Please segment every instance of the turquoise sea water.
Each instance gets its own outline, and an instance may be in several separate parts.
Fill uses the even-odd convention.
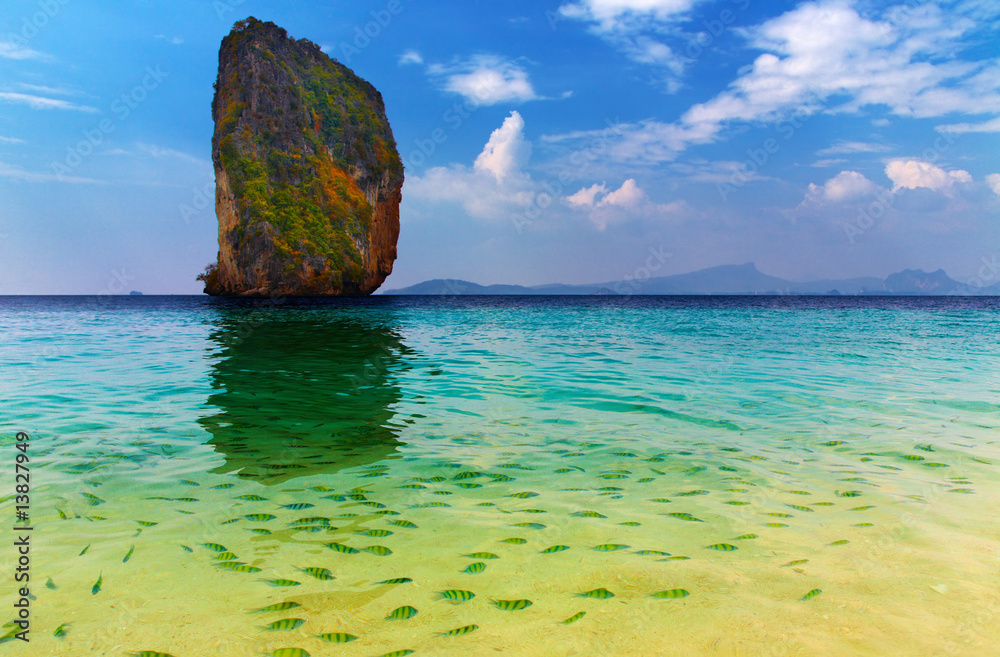
[[[379,656],[409,650],[428,655],[989,655],[1000,640],[1000,475],[1000,302],[991,299],[761,298],[391,298],[279,305],[190,297],[90,298],[0,298],[0,377],[3,389],[4,537],[0,569],[14,573],[14,433],[31,434],[31,642],[0,642],[0,653],[23,655],[313,655]],[[17,588],[9,577],[0,601],[10,618]]]

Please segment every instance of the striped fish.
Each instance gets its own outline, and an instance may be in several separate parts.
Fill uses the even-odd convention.
[[[346,633],[325,633],[327,634],[316,635],[320,638],[331,643],[345,643],[353,641],[360,638],[354,635]]]
[[[327,547],[335,551],[346,554],[355,554],[359,553],[359,550],[339,543],[334,542],[327,544]]]
[[[578,595],[579,597],[583,597],[599,599],[606,599],[615,597],[615,594],[605,588],[599,588],[579,594]]]
[[[389,523],[395,526],[406,528],[417,528],[417,525],[409,521],[405,520],[396,520]]]
[[[807,563],[810,560],[806,559],[797,559],[799,560],[794,560],[784,564],[780,567],[790,567],[799,565]]]
[[[517,537],[510,537],[512,538],[503,539],[501,542],[518,545],[522,545],[527,543],[526,539],[521,538]]]
[[[127,563],[131,557],[134,552],[136,546],[132,545],[127,553],[124,557],[122,561],[124,562],[122,563]]]
[[[527,528],[539,530],[545,528],[545,525],[540,523],[522,522],[524,523],[516,523],[514,526]]]
[[[486,568],[486,564],[482,562],[476,562],[471,564],[460,572],[471,574],[477,574],[483,572]]]
[[[234,499],[238,499],[250,501],[267,501],[267,498],[258,495],[249,494],[245,495],[238,496]]]
[[[595,511],[586,510],[572,513],[570,515],[574,517],[602,518],[606,518],[607,517]]]
[[[314,507],[314,505],[310,503],[292,503],[290,504],[282,505],[281,508],[292,510],[302,510]]]
[[[263,627],[265,630],[274,631],[282,630],[283,631],[292,630],[296,629],[306,622],[304,619],[296,618],[288,618],[273,622]]]
[[[564,624],[569,624],[573,623],[582,618],[586,615],[586,611],[581,611],[568,618],[561,623]]]
[[[750,540],[755,539],[759,537],[757,534],[746,534],[739,536],[732,540]]]
[[[398,650],[385,654],[379,657],[404,657],[415,652],[414,650],[406,649],[402,650]]]
[[[95,583],[92,588],[92,595],[98,594],[101,590],[101,586],[103,582],[103,576],[101,572],[98,579]]]
[[[299,648],[281,648],[269,654],[269,657],[311,657],[309,653],[303,649]]]
[[[652,597],[664,599],[674,599],[686,597],[690,594],[686,589],[670,589],[653,593]]]
[[[594,546],[594,550],[605,552],[610,551],[616,551],[626,549],[630,547],[630,546],[622,544],[603,544]]]
[[[409,583],[413,581],[411,578],[403,577],[399,578],[395,578],[382,581],[377,584],[384,585],[394,585],[406,583]]]
[[[668,516],[676,518],[682,520],[694,522],[704,522],[688,513],[680,512],[676,513],[667,513]]]
[[[56,628],[53,634],[54,638],[65,638],[69,624],[62,624]]]
[[[707,548],[719,551],[733,551],[738,549],[737,547],[730,544],[724,543],[720,543],[707,546]]]
[[[174,657],[167,653],[160,652],[156,651],[143,651],[135,653],[131,653],[131,657]]]
[[[492,600],[493,604],[498,608],[505,611],[520,610],[530,607],[533,603],[529,600],[523,599],[517,600]]]
[[[473,592],[465,590],[459,590],[454,589],[450,590],[441,591],[440,595],[445,599],[456,602],[464,602],[472,599],[476,596]]]
[[[234,572],[249,573],[256,573],[261,572],[261,569],[250,565],[243,564],[239,564],[228,569]]]
[[[393,535],[393,531],[382,529],[370,529],[367,530],[356,532],[356,534],[371,537],[384,537],[388,536]]]
[[[570,549],[569,546],[561,545],[554,545],[541,551],[540,553],[545,554],[550,554],[559,552],[564,551]]]
[[[801,599],[802,601],[806,601],[811,599],[817,596],[822,593],[822,589],[813,589],[805,594]]]
[[[271,514],[259,513],[252,514],[246,515],[243,517],[251,521],[258,522],[262,522],[272,520],[277,517]]]
[[[304,568],[299,570],[310,575],[317,579],[325,581],[335,579],[330,570],[324,568],[313,567]]]
[[[474,624],[469,625],[458,628],[441,633],[440,634],[442,637],[459,636],[471,633],[479,629],[479,626]]]
[[[470,558],[479,559],[499,559],[499,556],[495,554],[487,552],[474,552],[463,556]]]
[[[509,495],[509,497],[512,497],[521,499],[525,499],[538,496],[539,494],[534,492],[528,491],[523,491],[525,492],[520,492]]]
[[[388,548],[384,546],[378,545],[374,545],[363,548],[363,551],[380,556],[388,556],[394,553]]]
[[[403,620],[412,618],[419,612],[413,606],[402,606],[392,611],[386,618],[386,620]]]
[[[274,580],[259,580],[271,585],[284,587],[291,586],[297,586],[301,583],[293,580],[283,579],[276,579]]]
[[[254,610],[253,613],[265,613],[279,611],[283,611],[301,606],[299,603],[288,601],[284,602],[276,603],[269,606]]]

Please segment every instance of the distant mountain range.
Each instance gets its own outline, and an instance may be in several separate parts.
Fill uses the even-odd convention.
[[[752,262],[744,265],[723,265],[680,275],[582,285],[552,284],[528,287],[502,284],[485,286],[466,281],[451,279],[430,280],[409,287],[381,292],[387,295],[870,295],[945,296],[949,295],[1000,296],[1000,283],[987,287],[976,288],[954,281],[941,269],[929,273],[922,270],[906,270],[891,275],[884,279],[872,277],[795,282],[761,273]]]

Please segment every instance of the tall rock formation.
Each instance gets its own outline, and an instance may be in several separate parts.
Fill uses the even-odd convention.
[[[285,29],[251,17],[236,24],[222,43],[212,111],[215,124],[212,155],[216,173],[216,208],[219,221],[219,261],[200,276],[211,295],[270,296],[356,296],[372,294],[391,272],[396,255],[403,169],[379,91],[307,40],[289,38]]]

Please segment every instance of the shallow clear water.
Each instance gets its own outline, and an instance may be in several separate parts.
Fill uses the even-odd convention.
[[[14,432],[31,433],[32,642],[7,641],[0,651],[28,655],[268,655],[284,647],[313,655],[376,656],[403,650],[432,655],[986,655],[1000,642],[1000,476],[1000,343],[996,339],[1000,302],[989,299],[390,298],[281,305],[192,298],[0,298],[0,370],[3,393],[4,514],[13,519]],[[17,559],[6,522],[0,568],[12,573]],[[16,584],[0,587],[0,603],[10,614]],[[448,589],[474,593],[465,602],[441,596]],[[352,634],[358,639],[336,644],[317,635]],[[411,618],[386,619],[403,606],[417,610]],[[280,602],[296,603],[284,611],[254,612]]]

